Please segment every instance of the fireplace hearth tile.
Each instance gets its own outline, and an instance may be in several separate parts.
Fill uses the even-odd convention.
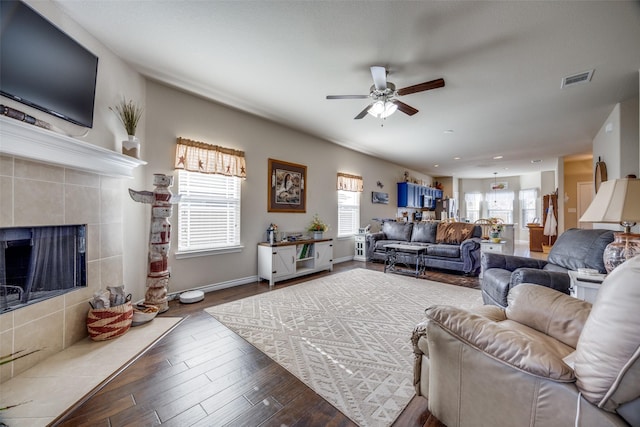
[[[183,319],[176,317],[156,317],[152,322],[129,330],[125,335],[110,341],[95,342],[87,338],[52,356],[19,375],[3,383],[0,392],[0,400],[5,404],[13,402],[27,402],[16,407],[3,412],[3,421],[12,426],[45,425],[50,423],[123,366],[142,352],[177,325]],[[125,371],[119,375],[127,375]]]

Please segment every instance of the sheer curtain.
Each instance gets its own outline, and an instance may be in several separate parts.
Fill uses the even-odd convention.
[[[74,288],[75,284],[76,256],[76,243],[77,235],[75,226],[68,227],[41,227],[33,228],[31,257],[25,289],[22,299],[23,304],[27,302],[32,292],[49,291]]]
[[[486,193],[485,198],[487,205],[488,218],[498,218],[502,219],[504,223],[509,224],[513,223],[514,192],[510,191],[495,191],[491,193]]]

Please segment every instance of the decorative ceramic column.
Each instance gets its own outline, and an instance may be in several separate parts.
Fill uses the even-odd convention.
[[[145,304],[158,306],[160,314],[168,309],[167,290],[169,282],[168,257],[170,246],[170,231],[171,225],[169,219],[172,214],[172,205],[179,202],[179,196],[172,196],[169,188],[173,183],[173,176],[161,174],[154,174],[153,182],[155,186],[154,191],[137,191],[129,189],[130,196],[135,201],[152,205],[148,260],[149,265],[146,283]]]

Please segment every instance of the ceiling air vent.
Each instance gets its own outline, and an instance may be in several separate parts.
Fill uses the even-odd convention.
[[[574,75],[563,77],[561,84],[561,88],[572,86],[577,84],[586,83],[590,81],[592,77],[594,71],[593,69],[588,71],[582,72]]]

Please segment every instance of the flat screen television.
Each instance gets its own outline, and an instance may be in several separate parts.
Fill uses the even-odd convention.
[[[92,128],[98,58],[46,19],[22,2],[0,0],[0,93],[4,96],[81,126]]]

